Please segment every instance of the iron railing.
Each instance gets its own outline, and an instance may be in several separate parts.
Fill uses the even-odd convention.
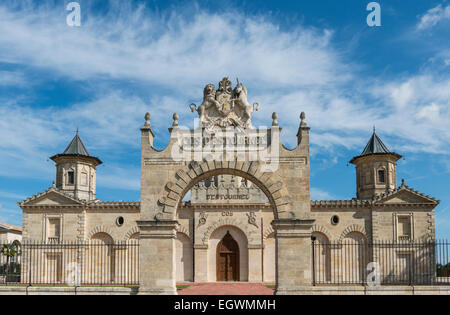
[[[325,243],[314,239],[312,243],[313,271],[313,285],[368,285],[372,284],[389,285],[450,285],[450,258],[449,253],[450,243],[446,241],[414,242],[410,241],[398,242],[387,241],[367,242],[346,241]]]
[[[16,256],[14,257],[16,265],[11,264],[11,259],[6,262],[6,255],[0,258],[0,266],[6,266],[2,269],[8,271],[3,273],[0,268],[0,284],[44,285],[97,286],[139,286],[139,243],[136,239],[108,244],[100,241],[94,241],[82,242],[78,241],[70,242],[25,242],[21,244]]]
[[[109,244],[99,241],[77,242],[26,242],[22,244],[0,244],[0,285],[51,285],[56,286],[65,285],[88,286],[139,286],[139,240],[131,240]],[[346,242],[348,241],[326,243],[318,241],[312,241],[312,252],[313,285],[366,285],[374,282],[378,279],[380,285],[450,285],[450,243],[446,241],[420,242]]]

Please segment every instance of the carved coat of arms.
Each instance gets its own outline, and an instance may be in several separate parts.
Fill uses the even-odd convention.
[[[259,103],[250,104],[247,99],[247,90],[245,86],[237,80],[237,85],[233,91],[232,82],[227,78],[225,78],[220,81],[218,91],[214,84],[207,84],[204,90],[204,95],[203,102],[199,107],[195,104],[191,104],[190,107],[193,112],[197,111],[199,115],[201,126],[205,128],[221,127],[224,128],[231,126],[246,128],[252,128],[251,119],[253,112],[259,110]]]

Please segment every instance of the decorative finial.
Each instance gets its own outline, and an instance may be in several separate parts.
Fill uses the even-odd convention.
[[[300,125],[302,127],[307,126],[307,125],[305,121],[306,120],[306,116],[305,112],[301,112],[300,117],[301,122]]]
[[[279,126],[277,119],[278,119],[278,115],[275,111],[272,115],[273,123],[272,121],[272,126]]]
[[[374,124],[373,129],[373,133],[376,133],[376,126]]]
[[[405,186],[405,180],[406,179],[402,178],[402,186]]]
[[[151,116],[150,113],[147,112],[145,115],[145,119],[146,123],[145,121],[145,126],[150,126],[150,120]]]
[[[79,128],[77,126],[76,133],[77,137],[79,134]]]
[[[176,127],[180,124],[178,124],[179,116],[177,113],[174,113],[173,116],[173,125],[171,126]]]
[[[53,179],[52,183],[52,187],[55,187],[55,181]]]

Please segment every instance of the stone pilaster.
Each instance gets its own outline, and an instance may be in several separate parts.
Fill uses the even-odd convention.
[[[164,295],[177,295],[176,282],[175,249],[176,229],[178,225],[178,221],[165,221],[137,221],[140,231],[140,287],[139,294]]]
[[[86,239],[86,233],[85,229],[86,223],[86,209],[84,206],[82,210],[77,216],[78,220],[77,221],[77,239],[78,241],[82,241]]]
[[[311,219],[302,220],[298,219],[279,219],[273,221],[272,225],[275,231],[276,245],[276,274],[277,284],[275,294],[280,295],[292,295],[299,294],[301,290],[312,286],[312,262],[311,251],[312,253],[311,230],[315,220]]]
[[[194,261],[195,267],[194,282],[200,283],[207,282],[208,282],[208,261],[207,257],[208,251],[208,246],[199,244],[200,245],[194,245]]]
[[[254,245],[249,245],[248,248],[249,273],[249,282],[261,282],[262,280],[262,245],[260,244],[256,244]]]

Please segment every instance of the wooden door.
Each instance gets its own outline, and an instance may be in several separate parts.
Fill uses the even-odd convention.
[[[233,238],[229,232],[228,232],[217,247],[217,264],[216,268],[217,272],[217,282],[232,281],[239,281],[239,247],[237,243]]]

